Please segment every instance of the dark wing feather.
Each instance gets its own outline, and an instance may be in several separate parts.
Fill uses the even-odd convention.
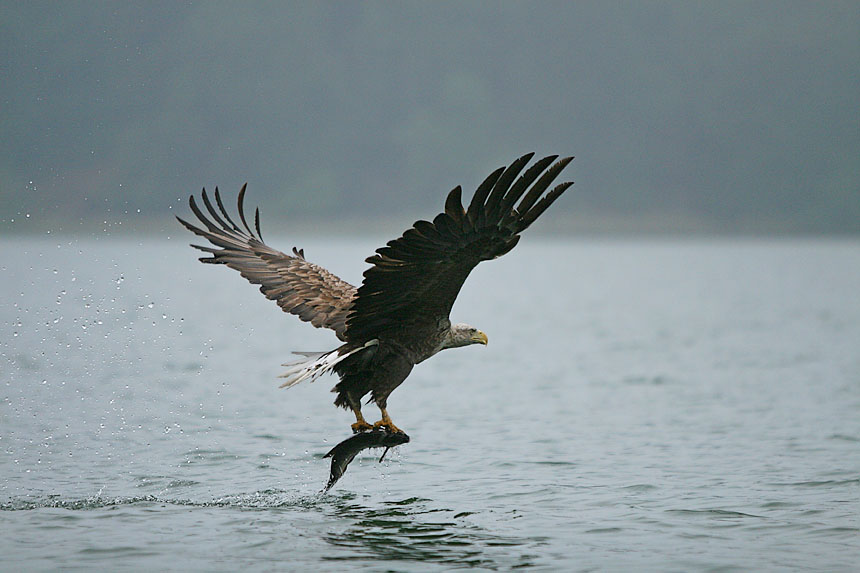
[[[573,183],[563,183],[544,193],[572,158],[565,158],[553,163],[558,156],[551,156],[538,161],[520,175],[534,154],[526,154],[507,167],[496,170],[477,188],[467,211],[462,207],[460,186],[451,191],[445,203],[445,210],[432,221],[418,221],[399,238],[389,242],[366,261],[373,265],[364,273],[364,279],[347,319],[346,337],[353,342],[388,336],[420,336],[446,320],[463,283],[471,271],[479,262],[503,255],[514,247],[521,233]]]
[[[259,220],[259,210],[255,211],[253,231],[247,223],[244,208],[245,185],[238,196],[239,219],[244,229],[235,223],[224,207],[218,189],[215,190],[216,211],[204,188],[202,198],[207,214],[201,210],[192,195],[189,201],[190,207],[205,229],[193,225],[178,217],[179,222],[192,232],[207,239],[214,247],[191,245],[213,256],[199,258],[204,263],[224,264],[236,270],[251,283],[260,285],[260,291],[268,298],[275,301],[284,310],[315,326],[333,329],[339,339],[345,340],[345,320],[356,293],[356,288],[323,268],[305,260],[303,250],[293,249],[292,256],[271,248],[262,242]]]

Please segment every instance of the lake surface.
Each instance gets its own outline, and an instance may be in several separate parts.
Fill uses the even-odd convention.
[[[513,252],[474,271],[451,315],[486,331],[490,345],[445,351],[417,368],[388,401],[392,419],[413,438],[377,464],[379,450],[363,452],[329,494],[320,494],[330,468],[322,454],[348,435],[352,414],[332,407],[334,378],[279,391],[277,377],[291,352],[331,349],[336,338],[285,314],[227,267],[200,264],[180,230],[170,239],[7,238],[0,240],[0,527],[0,569],[263,570],[448,570],[471,567],[490,569],[715,571],[783,570],[854,571],[860,561],[860,241],[765,240],[604,241],[525,238]],[[277,248],[304,247],[309,258],[356,284],[377,240],[270,239]],[[378,419],[376,407],[367,406],[368,420]]]

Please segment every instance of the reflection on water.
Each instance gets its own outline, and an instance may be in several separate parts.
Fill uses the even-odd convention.
[[[333,546],[352,549],[367,560],[411,561],[459,566],[496,568],[504,563],[505,568],[531,565],[538,547],[546,542],[542,537],[520,538],[494,535],[464,520],[470,513],[432,507],[431,499],[409,498],[397,501],[387,501],[376,510],[357,503],[353,494],[345,494],[333,499],[333,514],[348,521],[349,525],[341,530],[329,532],[324,539]],[[324,557],[330,561],[352,561],[356,559],[353,553]],[[491,547],[496,549],[495,556],[502,552],[497,550],[505,547],[503,563],[496,562],[486,550]]]

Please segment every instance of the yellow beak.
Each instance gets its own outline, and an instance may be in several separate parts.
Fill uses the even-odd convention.
[[[484,345],[488,345],[488,338],[485,333],[481,331],[477,331],[472,337],[471,339],[473,343],[479,343]]]

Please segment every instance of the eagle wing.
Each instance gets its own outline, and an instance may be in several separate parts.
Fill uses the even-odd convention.
[[[510,251],[519,240],[519,234],[534,222],[573,182],[564,182],[545,192],[573,157],[565,158],[553,163],[558,156],[550,156],[537,161],[520,175],[534,154],[530,153],[491,173],[476,190],[467,210],[462,206],[460,186],[453,189],[447,197],[444,211],[431,222],[419,220],[400,237],[389,242],[366,261],[373,265],[365,271],[363,282],[346,319],[346,338],[355,342],[388,336],[401,336],[412,331],[418,337],[446,321],[463,283],[471,271],[479,262],[496,258]]]
[[[255,213],[255,233],[246,222],[243,204],[246,186],[243,186],[238,197],[238,213],[244,229],[235,224],[224,208],[217,187],[214,193],[218,211],[214,209],[204,188],[202,198],[209,217],[200,210],[193,195],[189,198],[190,207],[205,229],[193,225],[178,217],[179,222],[192,232],[207,239],[214,247],[191,245],[213,256],[198,259],[204,263],[223,264],[236,270],[251,283],[260,285],[260,291],[268,298],[275,301],[284,310],[317,327],[324,327],[334,330],[338,338],[345,341],[345,321],[356,294],[356,288],[323,268],[306,260],[302,250],[293,249],[293,255],[288,255],[266,245],[261,238],[258,209]]]

